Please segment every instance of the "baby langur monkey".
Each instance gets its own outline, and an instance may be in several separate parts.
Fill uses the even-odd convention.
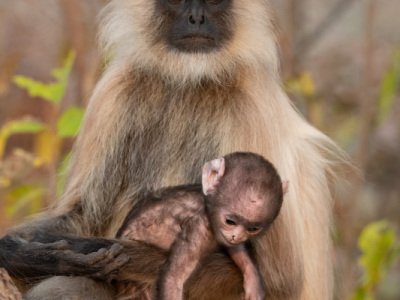
[[[161,276],[159,278],[156,299],[171,300],[183,299],[184,293],[184,284],[197,267],[201,259],[221,246],[226,248],[230,256],[242,272],[244,280],[245,300],[260,300],[265,299],[265,288],[257,268],[246,249],[245,242],[262,234],[272,223],[278,215],[282,204],[283,196],[288,187],[288,183],[281,180],[273,165],[260,156],[252,153],[237,152],[204,164],[202,175],[202,185],[179,186],[163,189],[149,195],[144,196],[144,206],[140,209],[136,208],[128,216],[118,235],[123,238],[143,241],[171,251]]]

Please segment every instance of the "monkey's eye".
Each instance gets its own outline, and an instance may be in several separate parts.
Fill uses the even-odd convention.
[[[184,2],[184,0],[167,0],[169,4],[174,5],[178,5]]]
[[[225,0],[206,0],[206,3],[212,5],[217,5],[224,1]]]
[[[258,230],[259,232],[261,228],[259,227],[251,227],[246,230],[250,233],[254,233],[253,234],[258,232]]]
[[[236,222],[232,220],[227,218],[225,221],[226,224],[231,226],[235,226],[238,224]]]

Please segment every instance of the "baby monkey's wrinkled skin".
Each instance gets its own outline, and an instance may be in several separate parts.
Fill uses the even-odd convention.
[[[220,246],[225,246],[232,259],[242,272],[245,292],[244,299],[249,300],[260,300],[265,299],[265,288],[257,267],[252,261],[246,248],[245,242],[262,234],[271,224],[278,215],[282,204],[283,196],[287,189],[288,183],[282,182],[273,165],[260,156],[252,153],[241,153],[237,152],[204,164],[202,175],[202,185],[181,186],[168,188],[144,196],[144,206],[140,209],[136,208],[128,216],[119,232],[121,238],[143,241],[171,251],[158,282],[156,299],[171,300],[183,299],[184,291],[184,284],[199,264],[200,260]]]

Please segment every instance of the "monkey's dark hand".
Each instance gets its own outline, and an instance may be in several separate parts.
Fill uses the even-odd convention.
[[[7,236],[0,240],[0,267],[4,267],[14,276],[18,278],[35,278],[44,277],[52,275],[74,275],[87,276],[100,279],[109,280],[113,279],[120,269],[129,259],[127,255],[123,253],[123,247],[117,243],[110,240],[102,239],[83,239],[67,237],[53,236],[47,235],[45,240],[43,237],[35,237],[30,241],[25,240],[17,237]]]
[[[71,250],[66,250],[59,253],[54,253],[56,257],[60,259],[59,262],[58,268],[62,274],[69,272],[74,275],[83,275],[99,279],[110,281],[116,277],[121,267],[129,261],[129,256],[123,253],[122,254],[123,248],[119,243],[114,243],[108,248],[102,248],[97,251],[86,254],[78,253]]]

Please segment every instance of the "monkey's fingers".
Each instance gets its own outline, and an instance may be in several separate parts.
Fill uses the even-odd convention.
[[[55,254],[59,257],[63,259],[61,260],[67,265],[79,267],[88,267],[92,266],[93,257],[89,254],[85,254],[77,253],[71,250],[66,250]]]
[[[35,251],[42,250],[58,250],[62,251],[63,250],[67,250],[69,247],[69,243],[65,240],[61,240],[54,242],[50,243],[32,242],[27,242],[24,246],[24,248],[31,250],[37,250]]]
[[[122,254],[118,256],[118,257],[108,264],[100,271],[94,274],[93,277],[101,279],[106,279],[110,281],[116,278],[119,271],[121,267],[123,267],[130,259],[129,255],[123,254]]]
[[[95,266],[96,265],[108,258],[108,250],[104,248],[102,248],[97,251],[89,254],[86,254],[84,257],[85,261],[87,264]]]
[[[107,265],[113,261],[122,253],[123,249],[123,248],[120,244],[116,243],[109,248],[110,249],[104,248],[102,248],[95,252],[86,255],[87,262],[92,265],[101,267]]]
[[[72,270],[76,269],[80,272],[85,269],[84,273],[88,276],[98,279],[110,281],[115,278],[119,271],[119,269],[129,261],[129,256],[123,253],[123,248],[119,243],[114,243],[109,249],[105,248],[102,248],[97,251],[88,254],[76,253],[72,251],[68,250],[64,251],[64,260]]]
[[[116,243],[112,245],[109,250],[108,253],[110,257],[114,257],[119,255],[123,250],[123,246],[117,243]]]

